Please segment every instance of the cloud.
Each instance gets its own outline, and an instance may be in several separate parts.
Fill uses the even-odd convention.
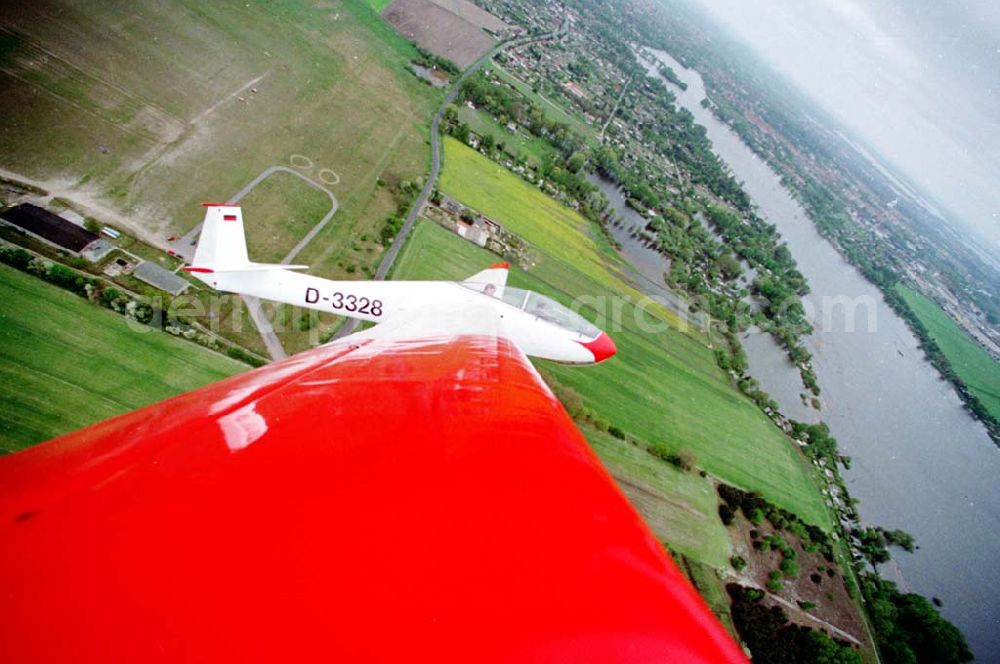
[[[1000,53],[993,52],[1000,47],[1000,7],[972,1],[958,9],[927,0],[899,3],[888,0],[760,0],[751,4],[741,0],[691,0],[704,8],[733,34],[759,52],[766,61],[841,122],[896,170],[911,177],[922,190],[956,215],[956,220],[974,227],[991,240],[1000,240],[1000,230],[991,216],[997,207],[994,183],[1000,181],[1000,107],[990,89],[1000,84]]]
[[[912,78],[920,75],[923,68],[919,58],[905,43],[884,30],[866,8],[854,0],[817,0],[821,5],[841,22],[845,29],[851,32],[883,58],[890,61],[891,65]]]

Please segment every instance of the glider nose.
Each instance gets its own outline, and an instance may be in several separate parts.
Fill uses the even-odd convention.
[[[605,332],[601,332],[599,336],[592,341],[584,343],[579,342],[593,354],[595,363],[601,362],[615,355],[617,351],[616,346],[611,338]]]

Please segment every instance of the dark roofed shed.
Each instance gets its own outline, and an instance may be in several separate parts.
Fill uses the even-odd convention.
[[[40,207],[26,203],[14,207],[0,213],[0,218],[44,240],[78,254],[86,246],[98,238],[98,236],[77,225],[70,222]]]

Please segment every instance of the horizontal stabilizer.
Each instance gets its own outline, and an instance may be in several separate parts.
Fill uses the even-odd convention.
[[[309,267],[305,265],[269,264],[261,263],[248,263],[242,266],[220,267],[212,267],[190,266],[182,268],[186,271],[194,273],[220,273],[266,271],[281,270],[303,270]]]

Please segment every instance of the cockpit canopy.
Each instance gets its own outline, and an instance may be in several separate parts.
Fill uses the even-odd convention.
[[[588,339],[593,339],[600,334],[601,330],[578,314],[567,307],[550,298],[533,291],[505,286],[497,290],[490,286],[484,287],[478,284],[474,285],[468,284],[471,288],[500,299],[507,304],[533,315],[541,319],[570,330]]]

